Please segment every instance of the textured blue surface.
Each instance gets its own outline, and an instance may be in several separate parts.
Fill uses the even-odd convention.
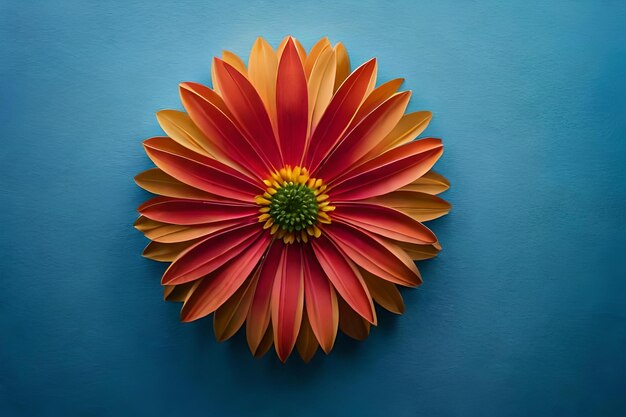
[[[159,415],[218,416],[323,415],[404,416],[626,416],[626,178],[626,39],[620,26],[626,21],[624,1],[537,2],[519,1],[430,2],[318,1],[309,3],[256,1],[208,2],[121,1],[117,2],[0,0],[0,193],[1,197],[0,416],[116,416]],[[406,316],[381,315],[381,324],[363,344],[340,338],[331,356],[318,355],[307,367],[294,357],[284,367],[271,355],[258,362],[249,356],[242,336],[220,345],[213,338],[210,319],[183,325],[178,322],[178,305],[162,303],[159,278],[164,266],[139,257],[146,240],[131,227],[137,205],[149,196],[135,186],[131,177],[150,166],[139,141],[160,132],[153,113],[160,108],[178,108],[177,83],[188,80],[209,82],[209,58],[226,48],[245,55],[258,34],[275,44],[288,32],[300,38],[307,47],[322,35],[346,44],[355,63],[377,55],[382,81],[401,75],[414,93],[410,110],[433,109],[435,117],[427,133],[444,139],[447,151],[437,168],[451,179],[454,187],[444,195],[455,205],[452,214],[431,224],[445,247],[439,259],[421,264],[425,286],[405,292]]]

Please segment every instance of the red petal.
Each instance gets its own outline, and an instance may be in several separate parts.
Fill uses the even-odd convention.
[[[393,149],[349,171],[331,185],[333,200],[354,200],[372,197],[390,192],[408,184],[426,173],[435,163],[443,152],[442,140],[429,138],[416,141]]]
[[[169,198],[170,197],[156,197],[142,204],[138,209],[140,213],[150,219],[171,224],[190,225],[216,222],[248,217],[258,215],[258,208],[252,205],[231,204],[207,201]]]
[[[308,318],[314,334],[323,350],[327,353],[331,350],[334,344],[336,337],[338,325],[338,311],[337,300],[335,292],[309,245],[304,250],[304,273],[305,295],[305,302]]]
[[[233,228],[212,234],[206,239],[184,251],[166,270],[162,278],[162,285],[180,284],[198,279],[216,270],[232,259],[244,252],[256,239],[259,234],[265,235],[257,224],[250,224]]]
[[[376,322],[376,316],[371,297],[356,266],[337,248],[333,242],[323,235],[318,238],[311,241],[316,256],[322,268],[337,291],[341,296],[350,306],[355,311],[369,322],[375,324]]]
[[[304,299],[304,284],[303,280],[302,249],[300,245],[284,245],[283,251],[272,289],[271,308],[271,316],[273,327],[275,349],[281,361],[285,362],[295,345],[301,323]]]
[[[246,321],[246,337],[250,348],[253,353],[256,352],[265,334],[270,321],[270,306],[272,289],[278,266],[282,253],[282,242],[274,241],[269,250],[261,266],[261,270],[254,296]]]
[[[271,122],[262,100],[254,87],[239,71],[221,60],[214,58],[216,76],[219,82],[223,99],[241,128],[244,134],[260,155],[264,155],[274,168],[280,168],[282,164],[281,153],[274,135]]]
[[[261,186],[232,168],[216,160],[196,154],[190,151],[168,138],[157,137],[143,141],[147,154],[158,167],[168,174],[182,182],[207,192],[245,202],[253,202],[255,196],[261,194],[264,190]]]
[[[351,167],[379,144],[394,127],[402,117],[410,98],[410,92],[402,92],[393,96],[378,106],[350,131],[345,136],[345,137],[333,152],[323,163],[316,175],[329,182],[339,174]]]
[[[234,117],[219,96],[212,90],[200,84],[186,82],[180,85],[180,94],[182,103],[194,123],[215,146],[228,158],[244,169],[251,168],[253,173],[263,177],[267,174],[271,167],[270,161],[259,156],[258,148],[255,147],[256,142],[250,142],[247,137],[243,135],[233,121]]]
[[[359,266],[373,274],[381,278],[391,282],[406,286],[417,286],[421,282],[419,274],[413,262],[409,259],[404,262],[385,246],[369,234],[356,228],[338,222],[334,222],[324,227],[324,231],[337,245],[340,249],[344,252]],[[404,254],[406,259],[409,255]],[[403,253],[400,250],[396,253]]]
[[[372,59],[359,67],[348,77],[335,94],[312,134],[306,157],[306,166],[310,167],[312,172],[317,168],[320,163],[336,145],[363,101],[376,66],[376,60]]]
[[[333,217],[344,221],[358,228],[364,229],[385,237],[404,242],[418,244],[431,244],[438,241],[432,231],[422,224],[397,210],[386,207],[368,203],[353,202],[355,203],[335,203],[336,209],[333,213]]]
[[[278,128],[280,142],[285,164],[301,165],[307,135],[308,113],[308,100],[307,83],[301,61],[292,38],[290,38],[281,57],[278,69],[276,97],[277,108]]]
[[[184,304],[181,311],[181,320],[187,322],[195,320],[205,316],[213,312],[228,300],[239,288],[252,272],[267,249],[271,236],[269,233],[261,233],[255,242],[246,249],[245,255],[232,260],[219,269],[202,279]]]

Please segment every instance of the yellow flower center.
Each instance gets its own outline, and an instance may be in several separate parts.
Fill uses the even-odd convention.
[[[263,229],[269,229],[270,233],[288,244],[295,242],[308,242],[310,237],[318,237],[322,234],[319,224],[331,224],[331,217],[327,214],[336,208],[330,205],[329,196],[323,192],[328,188],[321,179],[311,178],[306,168],[298,166],[292,167],[288,165],[271,174],[271,178],[263,180],[267,188],[265,193],[256,197],[256,202],[261,206],[259,210],[259,222],[264,222]]]

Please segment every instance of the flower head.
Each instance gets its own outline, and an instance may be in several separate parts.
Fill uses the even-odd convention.
[[[245,324],[247,340],[253,355],[261,356],[273,345],[280,359],[284,362],[295,347],[307,362],[320,346],[327,354],[332,349],[338,329],[356,339],[364,339],[376,321],[374,302],[393,313],[402,313],[404,307],[397,285],[415,287],[422,282],[414,261],[434,257],[440,249],[435,235],[422,223],[448,213],[450,205],[435,195],[449,188],[446,179],[430,170],[444,151],[440,139],[415,139],[423,132],[433,115],[424,111],[405,114],[411,92],[397,92],[403,80],[397,78],[376,87],[377,60],[372,59],[351,72],[347,52],[341,43],[334,46],[324,37],[307,53],[296,39],[288,36],[276,50],[260,38],[254,43],[247,66],[230,51],[213,60],[212,72],[213,88],[190,82],[180,84],[180,93],[185,112],[163,110],[156,115],[167,137],[154,137],[143,142],[147,153],[157,167],[136,176],[137,184],[158,196],[141,205],[135,226],[152,241],[143,252],[145,257],[171,263],[162,277],[166,300],[182,301],[181,319],[189,322],[214,313],[214,330],[218,340],[228,339]]]

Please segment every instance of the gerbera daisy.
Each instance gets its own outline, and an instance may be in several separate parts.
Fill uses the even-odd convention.
[[[435,195],[449,188],[446,179],[430,170],[444,150],[440,139],[429,138],[414,140],[427,127],[432,115],[426,111],[405,114],[411,92],[397,92],[403,80],[395,79],[376,87],[377,62],[373,58],[351,72],[347,52],[340,42],[333,47],[324,37],[307,52],[295,38],[287,37],[275,51],[262,37],[255,42],[247,65],[230,51],[212,61],[212,88],[190,82],[180,83],[180,94],[185,111],[162,110],[156,116],[167,137],[153,137],[144,142],[146,152],[157,167],[136,176],[137,185],[159,196],[141,205],[136,227],[153,241],[145,248],[144,257],[171,263],[162,277],[166,300],[182,301],[181,320],[187,323],[214,313],[214,332],[220,342],[234,335],[245,322],[248,345],[255,356],[263,355],[273,344],[280,359],[284,362],[295,347],[306,362],[313,356],[319,345],[326,354],[333,348],[338,328],[353,338],[364,339],[377,321],[374,302],[393,313],[402,313],[404,305],[396,285],[414,287],[423,282],[414,261],[433,257],[441,250],[434,233],[421,223],[446,214],[451,206]]]

